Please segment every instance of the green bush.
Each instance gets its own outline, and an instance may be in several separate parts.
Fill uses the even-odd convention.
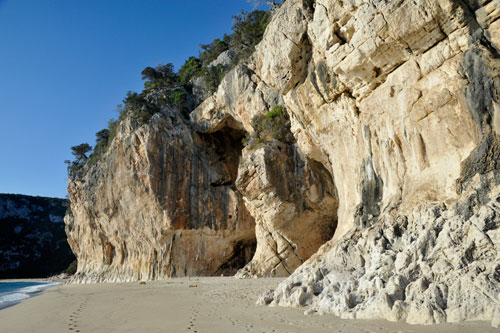
[[[283,118],[287,116],[285,113],[284,107],[280,106],[275,106],[272,110],[267,113],[266,113],[265,117],[268,119],[277,118]]]
[[[147,67],[141,72],[143,81],[145,80],[144,86],[145,90],[161,88],[170,88],[178,84],[178,77],[174,70],[173,63],[169,63],[165,65],[159,65],[155,68]]]
[[[119,125],[119,120],[116,120],[112,118],[108,122],[108,129],[109,133],[108,146],[110,145],[117,133],[117,132]]]
[[[221,64],[216,65],[218,66],[213,66],[209,67],[206,71],[205,81],[207,88],[208,89],[210,93],[214,93],[217,89],[225,75],[227,73],[224,68]]]
[[[263,143],[275,140],[287,143],[293,143],[293,136],[290,130],[290,120],[288,114],[282,106],[275,106],[274,108],[265,114],[261,114],[257,115],[251,120],[251,124],[254,130],[252,134],[247,135],[243,140],[243,144],[251,148],[256,148]]]
[[[229,50],[230,36],[224,34],[223,40],[217,39],[208,44],[203,44],[199,46],[203,51],[200,52],[199,58],[203,67],[207,68],[210,63],[217,59],[220,54],[228,50]]]
[[[149,121],[154,114],[160,111],[160,107],[159,106],[149,102],[145,98],[148,91],[144,90],[141,94],[134,92],[128,91],[125,99],[123,100],[124,106],[119,119],[122,120],[128,117],[133,120],[136,126],[139,127],[149,122]]]
[[[187,96],[187,94],[185,90],[179,88],[169,95],[169,99],[171,103],[178,107],[182,107],[182,105],[186,102]]]
[[[179,82],[185,86],[189,86],[191,79],[192,79],[201,75],[203,71],[202,70],[202,63],[200,59],[195,57],[190,57],[181,67],[178,72]]]

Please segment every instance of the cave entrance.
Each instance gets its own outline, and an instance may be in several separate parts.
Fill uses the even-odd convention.
[[[211,156],[211,161],[215,170],[214,174],[211,176],[210,185],[214,187],[232,185],[235,183],[238,173],[238,167],[243,148],[244,149],[243,140],[246,135],[245,131],[227,127],[225,127],[213,133],[198,133],[199,137],[207,146],[208,152]]]
[[[246,266],[252,259],[255,253],[257,244],[255,234],[253,239],[242,240],[237,242],[234,244],[233,253],[229,260],[219,267],[215,274],[216,275],[232,276],[236,274],[239,270]]]
[[[221,260],[220,266],[211,274],[215,276],[232,276],[251,261],[255,253],[257,244],[254,219],[246,208],[242,195],[237,189],[235,183],[238,176],[238,169],[244,146],[243,140],[247,134],[246,131],[227,126],[211,133],[198,133],[198,138],[203,141],[210,163],[208,170],[210,192],[220,200],[234,201],[234,193],[239,201],[236,205],[228,203],[220,217],[221,223],[213,223],[210,227],[216,229],[220,228],[233,231],[238,234],[237,239],[228,243],[225,256]],[[231,199],[227,194],[231,193]]]

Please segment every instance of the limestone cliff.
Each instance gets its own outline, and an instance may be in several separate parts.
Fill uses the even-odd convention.
[[[339,199],[338,224],[334,238],[275,291],[264,296],[261,302],[284,305],[313,305],[312,309],[321,312],[332,312],[351,318],[383,318],[419,323],[431,323],[472,319],[493,320],[493,325],[499,325],[500,311],[499,239],[497,234],[500,224],[498,200],[499,170],[499,94],[500,90],[499,29],[500,3],[496,1],[467,2],[457,1],[288,1],[275,16],[255,54],[251,70],[269,86],[282,95],[292,120],[292,131],[301,150],[309,157],[321,162],[332,174]]]
[[[164,110],[154,116],[148,124],[136,129],[130,121],[122,121],[118,134],[106,155],[80,177],[70,182],[68,189],[71,201],[72,215],[66,216],[68,240],[78,259],[78,271],[73,280],[83,282],[112,281],[127,281],[141,279],[155,279],[176,276],[233,274],[249,260],[255,249],[254,221],[243,204],[242,197],[235,188],[238,161],[241,149],[233,145],[233,141],[241,140],[239,132],[227,130],[208,135],[191,132],[179,112]]]
[[[311,305],[310,312],[332,312],[348,318],[382,318],[420,323],[483,319],[499,326],[500,310],[500,173],[500,4],[497,0],[471,1],[449,0],[428,1],[288,0],[276,12],[252,58],[226,75],[217,91],[202,102],[190,115],[190,121],[181,120],[175,112],[164,110],[147,125],[132,131],[125,123],[104,159],[80,180],[69,183],[74,217],[67,217],[70,241],[79,258],[79,274],[83,280],[150,278],[188,274],[216,274],[242,267],[237,276],[288,275],[304,262],[282,285],[262,297],[261,303],[292,306]],[[276,105],[285,110],[290,121],[281,135],[261,135]],[[251,144],[242,145],[242,137],[250,138]],[[249,263],[253,245],[257,248]]]

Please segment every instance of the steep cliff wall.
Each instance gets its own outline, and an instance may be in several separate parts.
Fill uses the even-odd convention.
[[[499,192],[500,130],[500,5],[498,1],[420,0],[415,1],[289,0],[277,10],[252,58],[226,75],[217,91],[191,113],[189,122],[180,121],[175,113],[156,114],[150,124],[133,131],[125,124],[106,157],[81,180],[69,183],[74,218],[67,218],[71,243],[81,262],[79,269],[81,280],[149,278],[188,274],[217,274],[223,267],[242,268],[237,276],[288,275],[303,263],[280,287],[260,298],[262,303],[295,306],[310,304],[313,312],[332,312],[348,318],[383,318],[419,323],[482,319],[500,325],[500,238]],[[289,135],[260,134],[262,128],[274,129],[272,111],[278,105],[290,118]],[[241,146],[243,135],[247,140],[246,147]],[[252,247],[257,249],[249,263]]]
[[[500,224],[498,200],[499,170],[498,129],[500,80],[499,35],[500,4],[496,1],[467,2],[446,0],[436,1],[305,1],[288,1],[274,17],[249,66],[259,85],[264,85],[281,95],[292,120],[292,130],[300,150],[310,158],[322,163],[335,181],[339,204],[337,229],[334,238],[275,291],[264,296],[260,302],[293,306],[311,304],[317,312],[332,312],[351,318],[384,318],[419,323],[430,323],[471,319],[492,319],[497,326],[500,312],[499,240],[497,235]],[[235,110],[241,115],[252,111]]]
[[[141,279],[155,279],[173,276],[233,274],[250,259],[255,249],[254,221],[246,209],[241,196],[236,190],[235,185],[238,161],[241,153],[241,134],[236,131],[223,131],[207,135],[192,132],[179,113],[172,110],[165,110],[153,117],[149,124],[135,130],[130,121],[122,121],[118,134],[105,156],[81,177],[70,182],[68,189],[71,201],[72,215],[66,216],[68,240],[78,259],[78,272],[73,280],[83,282],[110,281],[125,281]]]
[[[75,258],[68,244],[64,230],[63,218],[69,203],[67,200],[62,199],[9,194],[0,194],[0,279],[25,278],[43,278],[61,273]]]

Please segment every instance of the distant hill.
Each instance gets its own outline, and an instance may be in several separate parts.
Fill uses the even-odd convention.
[[[68,244],[63,220],[68,204],[68,200],[63,199],[10,194],[0,194],[0,279],[11,278],[40,278],[57,274],[66,269],[75,258]]]

